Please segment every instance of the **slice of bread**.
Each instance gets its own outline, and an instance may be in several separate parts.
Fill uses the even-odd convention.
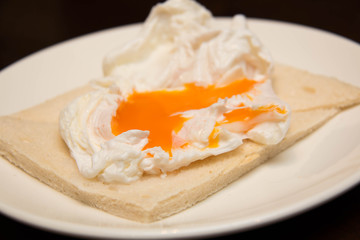
[[[128,184],[106,184],[99,181],[86,179],[79,174],[76,163],[71,157],[68,149],[60,136],[58,126],[58,116],[61,109],[76,96],[90,90],[89,86],[80,88],[30,109],[8,116],[0,117],[0,155],[19,167],[32,176],[65,194],[84,203],[121,217],[140,222],[153,222],[164,218],[190,207],[238,179],[242,175],[293,144],[316,129],[344,108],[360,102],[360,89],[340,82],[334,79],[312,74],[287,66],[277,65],[274,75],[274,89],[278,95],[289,103],[293,109],[290,128],[285,138],[280,144],[272,146],[266,146],[247,141],[239,148],[231,152],[197,162],[169,174],[164,178],[153,175],[145,176],[138,181]]]

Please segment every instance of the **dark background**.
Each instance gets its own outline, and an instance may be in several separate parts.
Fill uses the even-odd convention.
[[[0,0],[0,69],[1,69],[30,54],[59,42],[96,31],[123,25],[144,21],[151,7],[158,1],[148,0],[109,1],[73,0],[40,0],[36,1]],[[296,1],[274,0],[202,0],[198,2],[206,6],[215,16],[231,16],[241,12],[248,17],[270,19],[290,22],[309,26],[329,31],[353,40],[360,43],[360,0],[328,0],[300,0]],[[262,238],[281,239],[360,239],[360,185],[340,197],[312,210],[287,220],[257,229],[232,235],[222,236],[225,240],[236,236],[242,239],[258,239]],[[24,225],[0,214],[1,239],[17,239],[21,238],[36,239],[70,239],[70,237],[47,232]]]

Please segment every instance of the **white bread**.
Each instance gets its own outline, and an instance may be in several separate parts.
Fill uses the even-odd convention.
[[[335,106],[342,108],[358,103],[359,89],[338,80],[336,78],[312,74],[306,71],[298,71],[298,69],[283,65],[277,65],[274,72],[274,78],[273,87],[274,89],[282,99],[290,105],[293,111],[309,110],[319,108],[330,108]]]
[[[171,173],[165,178],[157,176],[145,176],[141,180],[128,184],[105,184],[99,181],[86,179],[79,174],[75,161],[70,157],[68,148],[60,137],[58,126],[58,115],[60,110],[75,97],[89,90],[89,86],[75,90],[27,110],[8,116],[0,117],[0,155],[22,169],[29,174],[59,191],[86,204],[101,209],[114,215],[140,222],[151,222],[159,220],[188,208],[231,183],[247,172],[296,142],[316,129],[344,108],[360,102],[360,89],[340,82],[334,79],[315,75],[290,67],[277,65],[274,76],[274,89],[280,97],[289,102],[293,110],[290,129],[285,138],[280,144],[273,146],[265,146],[248,141],[240,147],[234,151],[194,163],[189,166]]]

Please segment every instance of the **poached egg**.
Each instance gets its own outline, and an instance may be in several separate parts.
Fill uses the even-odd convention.
[[[213,155],[218,155],[236,149],[247,139],[263,144],[277,144],[283,139],[289,126],[290,112],[288,105],[280,100],[273,92],[270,77],[273,63],[270,55],[247,27],[245,17],[241,15],[235,16],[227,27],[217,25],[208,10],[191,0],[170,0],[153,8],[137,38],[106,56],[103,63],[104,77],[95,81],[96,90],[79,97],[69,104],[60,114],[60,132],[79,168],[80,173],[87,178],[98,178],[106,182],[128,183],[137,180],[145,174],[158,174],[162,175]]]

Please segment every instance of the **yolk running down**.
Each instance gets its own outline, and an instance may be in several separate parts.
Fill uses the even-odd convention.
[[[150,148],[160,146],[165,151],[170,152],[172,148],[172,131],[176,132],[180,130],[184,123],[187,119],[181,116],[180,112],[204,108],[209,106],[217,102],[219,98],[229,98],[234,95],[245,93],[251,90],[257,82],[253,80],[243,79],[231,83],[225,86],[217,87],[214,85],[209,85],[205,87],[199,86],[193,83],[185,85],[183,89],[177,90],[161,90],[145,92],[134,92],[124,101],[120,102],[116,114],[112,119],[111,125],[112,131],[115,136],[132,129],[145,130],[149,130],[149,141],[145,148]],[[238,114],[241,120],[244,113],[242,112]],[[231,116],[231,121],[234,121],[235,116]],[[216,143],[213,143],[208,146],[216,146]]]

